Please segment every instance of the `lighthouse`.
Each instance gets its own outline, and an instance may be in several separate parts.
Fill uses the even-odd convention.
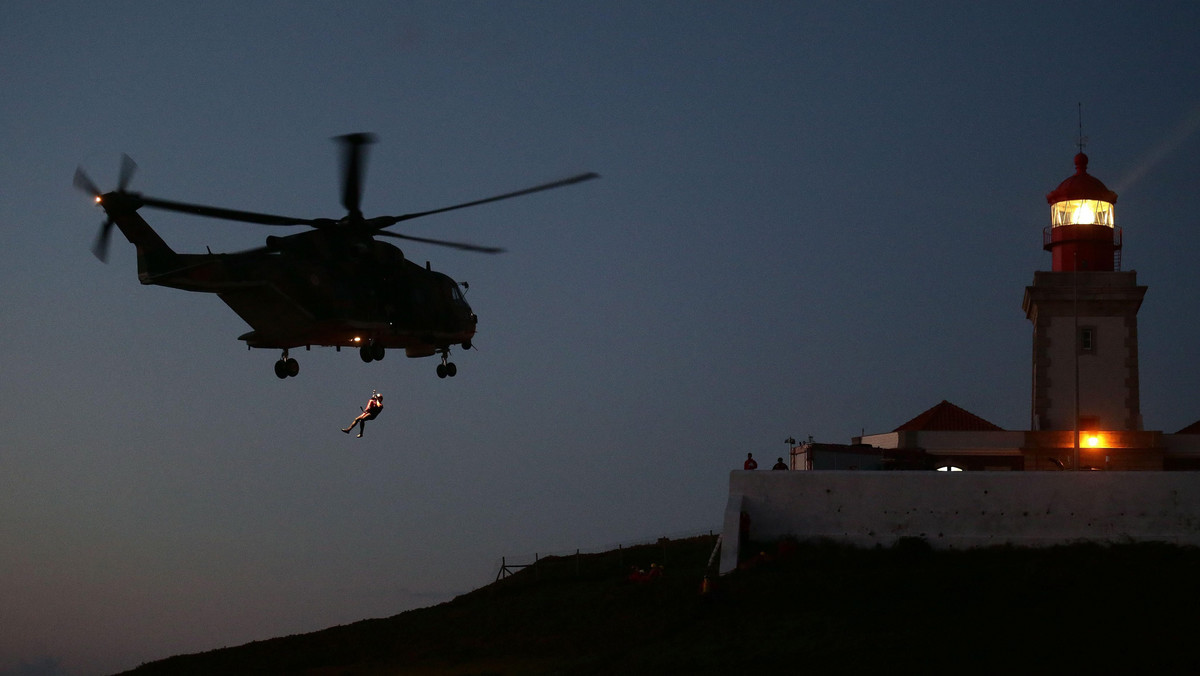
[[[1026,287],[1023,307],[1033,326],[1031,429],[1035,431],[1072,430],[1083,436],[1083,445],[1104,444],[1105,432],[1117,433],[1142,430],[1139,388],[1137,315],[1147,288],[1137,284],[1135,271],[1121,271],[1122,232],[1115,219],[1116,194],[1088,172],[1088,156],[1081,152],[1075,156],[1075,172],[1045,197],[1050,207],[1050,224],[1043,229],[1043,248],[1051,253],[1051,271],[1035,271],[1033,285]]]

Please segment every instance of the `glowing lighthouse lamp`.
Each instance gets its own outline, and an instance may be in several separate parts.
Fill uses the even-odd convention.
[[[1059,202],[1052,204],[1052,227],[1070,225],[1102,225],[1112,228],[1114,224],[1114,205],[1110,202],[1093,199],[1076,199]]]

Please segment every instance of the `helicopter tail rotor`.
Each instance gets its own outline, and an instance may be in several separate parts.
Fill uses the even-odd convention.
[[[92,253],[102,262],[107,262],[109,243],[114,222],[109,215],[101,225],[92,246]],[[77,167],[73,183],[75,187],[92,196],[98,204],[102,202],[103,194],[100,189],[81,167]],[[137,165],[129,155],[123,154],[118,178],[117,193],[124,193],[137,169]]]
[[[74,186],[82,191],[95,197],[99,197],[101,192],[97,185],[91,179],[81,167],[77,167],[73,182]]]
[[[111,230],[114,222],[110,216],[102,224],[93,243],[91,250],[95,257],[102,262],[106,263],[108,254],[109,243],[111,239]]]
[[[119,174],[117,192],[125,192],[131,179],[137,168],[136,162],[127,154],[123,154]]]

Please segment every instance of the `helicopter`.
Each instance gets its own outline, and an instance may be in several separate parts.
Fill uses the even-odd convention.
[[[398,239],[488,254],[501,253],[500,248],[409,235],[385,229],[404,221],[535,193],[598,178],[591,172],[503,194],[441,208],[395,216],[365,217],[360,208],[367,146],[376,141],[374,134],[358,133],[334,137],[341,147],[341,202],[347,213],[341,218],[299,218],[201,205],[151,197],[127,189],[137,165],[128,155],[123,155],[116,190],[103,193],[81,167],[76,170],[73,185],[92,196],[106,214],[91,250],[97,258],[106,263],[113,225],[136,247],[138,279],[142,284],[215,294],[253,329],[237,338],[251,348],[282,350],[273,370],[280,380],[299,375],[299,363],[288,351],[301,347],[357,348],[363,362],[381,361],[389,349],[403,349],[411,359],[439,355],[438,378],[455,377],[458,368],[449,358],[452,346],[470,350],[478,322],[458,283],[445,274],[410,261],[399,247],[376,238]],[[137,212],[144,207],[267,226],[306,226],[308,230],[284,236],[268,236],[263,247],[229,253],[176,253]]]

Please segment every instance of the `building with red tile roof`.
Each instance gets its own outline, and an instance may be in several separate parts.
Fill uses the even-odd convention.
[[[893,432],[908,431],[1002,431],[1002,428],[970,412],[944,400],[938,404],[896,428]]]

